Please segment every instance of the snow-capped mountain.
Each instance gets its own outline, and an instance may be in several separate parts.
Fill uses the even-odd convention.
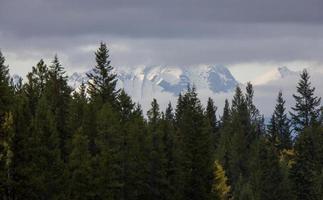
[[[207,89],[214,93],[228,92],[232,90],[238,83],[227,68],[221,65],[217,65],[213,66],[200,66],[188,68],[184,68],[171,66],[141,66],[133,68],[119,68],[115,70],[118,78],[118,87],[123,88],[132,96],[140,98],[140,99],[155,93],[166,92],[176,96],[182,91],[186,89],[188,85],[193,85],[198,89]],[[86,73],[80,73],[74,72],[69,78],[69,85],[76,89],[82,82],[87,82]]]
[[[284,66],[285,67],[280,67],[273,69],[258,77],[253,81],[251,82],[255,85],[263,85],[268,83],[274,81],[288,77],[293,76],[297,76],[298,74],[297,72],[293,71],[288,68]]]

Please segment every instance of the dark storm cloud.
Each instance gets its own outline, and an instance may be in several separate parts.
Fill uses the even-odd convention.
[[[161,1],[153,0],[133,0],[129,1],[119,0],[32,0],[0,0],[0,22],[1,26],[0,31],[4,34],[12,34],[23,37],[71,36],[93,34],[112,35],[120,37],[210,37],[233,35],[233,31],[244,36],[244,32],[239,24],[254,24],[256,29],[258,24],[299,24],[303,26],[310,24],[323,24],[323,0],[317,0],[216,0],[209,0],[205,1],[193,0],[165,0]]]

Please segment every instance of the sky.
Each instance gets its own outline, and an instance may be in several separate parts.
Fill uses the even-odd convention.
[[[122,66],[151,65],[172,65],[190,67],[201,64],[223,64],[229,67],[239,81],[244,82],[257,76],[274,67],[287,66],[295,69],[299,69],[313,65],[320,67],[323,62],[323,0],[179,0],[165,0],[161,1],[153,0],[56,0],[0,0],[0,47],[11,67],[12,73],[25,74],[43,57],[48,63],[56,53],[65,67],[70,72],[87,70],[93,66],[94,60],[93,53],[101,41],[105,42],[109,45],[112,63],[115,67]]]

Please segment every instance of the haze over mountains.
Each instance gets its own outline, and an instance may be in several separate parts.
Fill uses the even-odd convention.
[[[118,78],[118,87],[123,88],[134,100],[142,105],[144,111],[150,107],[150,103],[153,98],[157,98],[162,108],[166,106],[168,102],[172,102],[175,106],[178,94],[186,89],[188,85],[194,85],[196,88],[202,101],[206,101],[208,97],[214,98],[221,110],[225,98],[230,99],[235,88],[239,83],[243,88],[243,83],[241,83],[235,78],[227,67],[222,65],[215,65],[211,66],[207,65],[198,66],[186,68],[174,66],[142,66],[130,68],[114,68]],[[289,79],[297,80],[299,72],[292,71],[287,67],[278,67],[267,72],[250,82],[254,84],[256,92],[263,94],[265,97],[267,94],[263,88],[277,82]],[[88,79],[85,72],[82,73],[76,72],[69,77],[69,83],[73,88],[77,88],[82,82],[87,82]],[[270,89],[266,88],[266,90],[270,91],[269,97],[274,97],[278,91],[283,88]],[[261,102],[265,101],[260,99],[260,108],[262,108]],[[269,115],[269,111],[264,114]]]
[[[128,68],[124,67],[116,67],[113,72],[117,74],[118,83],[117,87],[122,88],[132,97],[134,101],[140,103],[145,111],[148,109],[153,98],[157,99],[163,109],[170,101],[175,105],[177,100],[178,94],[186,89],[188,85],[195,86],[202,101],[206,101],[208,97],[214,98],[220,110],[218,114],[222,112],[223,103],[226,98],[231,99],[234,89],[239,83],[243,88],[245,83],[240,83],[225,65],[201,65],[193,67],[163,66],[155,66],[140,66]],[[287,66],[274,68],[268,71],[251,81],[255,88],[256,96],[255,102],[266,116],[270,116],[272,106],[266,106],[274,103],[277,94],[279,90],[283,91],[289,106],[293,104],[291,96],[295,90],[294,87],[298,79],[299,71],[292,71]],[[84,72],[75,72],[69,75],[68,83],[73,89],[77,89],[82,82],[86,83],[88,79],[86,75],[89,71]],[[314,83],[317,87],[322,83],[320,77],[322,73],[320,69],[309,69],[312,74]],[[14,80],[18,80],[19,75],[13,75]],[[320,96],[320,91],[316,91],[318,92]]]

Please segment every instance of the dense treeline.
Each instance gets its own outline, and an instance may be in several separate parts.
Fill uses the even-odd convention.
[[[282,199],[311,200],[323,198],[323,135],[321,99],[315,96],[315,88],[311,86],[309,73],[303,70],[294,97],[296,102],[289,116],[286,107],[282,92],[278,93],[277,103],[269,124],[265,125],[264,118],[253,103],[254,93],[252,85],[248,83],[245,92],[237,86],[232,102],[226,101],[223,111],[218,120],[217,108],[211,97],[208,101],[206,108],[203,107],[194,88],[188,87],[187,91],[179,95],[176,107],[169,104],[165,111],[161,111],[155,98],[145,118],[140,107],[122,90],[116,90],[116,75],[113,74],[106,45],[102,42],[95,54],[96,64],[88,75],[90,81],[81,85],[77,91],[73,92],[67,83],[67,76],[57,56],[48,67],[41,59],[28,75],[26,81],[16,84],[12,83],[4,56],[0,53],[0,192],[2,199],[10,200],[31,199],[49,200],[54,199],[80,199],[97,200],[128,199],[193,200],[210,199],[273,200]]]

